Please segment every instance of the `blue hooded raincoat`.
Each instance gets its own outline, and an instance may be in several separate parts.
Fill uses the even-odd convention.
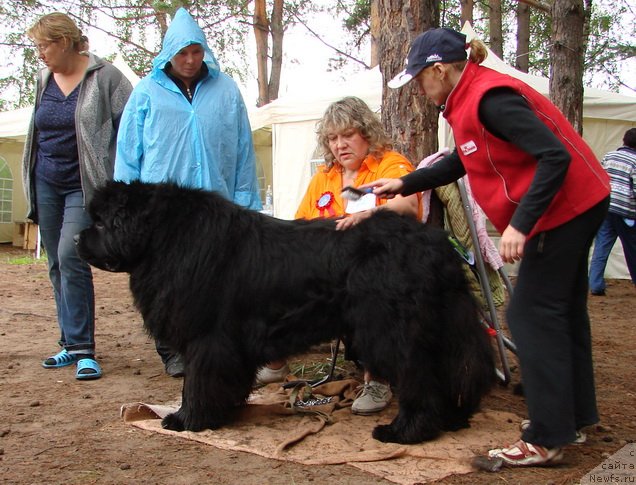
[[[183,186],[215,191],[243,207],[261,209],[251,130],[245,106],[237,85],[231,78],[220,71],[218,63],[208,45],[203,32],[187,11],[181,7],[176,13],[165,35],[161,52],[154,60],[151,73],[139,82],[131,94],[121,119],[118,136],[114,179],[126,182],[137,180],[145,182],[158,182],[171,181]],[[197,84],[191,104],[162,68],[182,49],[192,44],[201,44],[205,52],[204,61],[208,68],[208,75]]]

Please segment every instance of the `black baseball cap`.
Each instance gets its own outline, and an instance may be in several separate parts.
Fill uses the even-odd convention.
[[[461,61],[467,59],[466,44],[466,35],[460,33],[448,28],[435,28],[427,31],[421,34],[413,41],[407,58],[405,62],[406,68],[387,83],[388,87],[395,89],[403,86],[409,82],[414,78],[425,68],[437,62],[447,63]]]

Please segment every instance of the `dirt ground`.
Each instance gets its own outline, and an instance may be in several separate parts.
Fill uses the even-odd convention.
[[[42,369],[41,359],[56,352],[57,329],[54,303],[45,264],[24,259],[29,253],[4,244],[0,248],[0,343],[0,483],[15,484],[260,484],[385,484],[389,482],[345,465],[317,467],[273,460],[242,452],[228,452],[194,442],[151,433],[127,425],[118,417],[121,404],[138,401],[159,403],[172,400],[180,392],[181,380],[166,376],[153,344],[143,332],[140,318],[132,304],[126,275],[95,271],[97,321],[96,326],[97,356],[104,370],[103,379],[81,382],[74,379],[74,366],[55,370]],[[568,447],[564,464],[552,468],[504,469],[495,473],[479,471],[466,475],[449,477],[439,482],[445,484],[577,484],[582,476],[636,437],[636,365],[636,291],[629,281],[612,280],[605,297],[592,297],[589,306],[592,319],[598,395],[602,423],[588,430],[588,444]],[[509,411],[524,417],[523,398],[514,394],[511,386],[498,386],[484,403],[484,408]],[[328,356],[315,351],[294,360],[298,362],[324,361]],[[513,373],[513,384],[520,380],[516,368]]]

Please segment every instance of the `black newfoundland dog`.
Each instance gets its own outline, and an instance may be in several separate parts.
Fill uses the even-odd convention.
[[[76,237],[80,256],[94,266],[109,271],[130,273],[131,292],[152,337],[168,343],[185,357],[186,369],[180,410],[164,418],[163,427],[176,431],[214,429],[229,423],[251,392],[257,369],[266,363],[306,351],[312,345],[345,335],[354,353],[371,373],[390,382],[399,399],[399,411],[392,423],[374,428],[373,437],[383,442],[414,443],[433,439],[443,431],[465,428],[495,379],[491,342],[478,319],[475,303],[466,283],[460,259],[448,242],[446,233],[385,210],[345,231],[335,231],[334,220],[284,221],[241,208],[214,193],[181,188],[176,185],[112,182],[97,192],[89,208],[94,224]]]

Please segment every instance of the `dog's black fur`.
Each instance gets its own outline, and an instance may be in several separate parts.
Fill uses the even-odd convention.
[[[89,208],[94,224],[77,237],[79,254],[89,263],[104,270],[130,273],[131,290],[148,331],[158,340],[167,342],[184,356],[186,367],[181,409],[163,419],[163,426],[172,430],[216,429],[230,422],[236,410],[249,396],[259,366],[305,351],[313,345],[346,334],[356,354],[373,376],[389,380],[399,399],[399,412],[390,424],[376,427],[372,436],[383,442],[415,443],[435,438],[441,431],[463,429],[494,381],[494,365],[491,345],[477,315],[476,306],[465,279],[460,258],[451,247],[445,233],[389,211],[381,211],[347,231],[336,231],[333,220],[283,221],[241,208],[215,194],[166,184],[122,183],[112,182],[97,192]]]

